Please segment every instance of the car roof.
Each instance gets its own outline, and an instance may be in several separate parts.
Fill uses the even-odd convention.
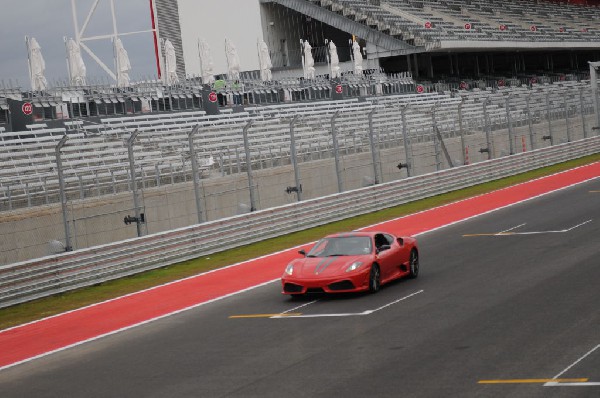
[[[351,237],[372,237],[377,234],[383,233],[384,232],[374,231],[352,231],[348,232],[345,232],[333,234],[326,236],[326,238],[334,238]]]

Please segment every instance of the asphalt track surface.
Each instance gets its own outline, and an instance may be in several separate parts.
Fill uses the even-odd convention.
[[[317,397],[600,397],[600,183],[597,179],[420,235],[421,273],[417,280],[403,280],[387,286],[375,295],[310,296],[296,301],[281,295],[279,282],[273,282],[163,318],[0,370],[0,395],[4,397],[167,397],[184,396],[207,397],[263,397],[283,395]],[[44,329],[43,322],[30,325],[30,329]],[[14,347],[0,345],[7,352]],[[46,339],[61,338],[51,334]]]

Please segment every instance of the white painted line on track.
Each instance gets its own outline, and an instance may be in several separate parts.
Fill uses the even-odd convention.
[[[541,231],[519,232],[501,232],[495,235],[501,236],[520,235],[529,235],[542,234],[563,233],[567,233],[575,229],[580,227],[593,221],[592,219],[586,221],[569,228],[561,230]]]
[[[367,310],[362,312],[354,313],[340,313],[318,314],[294,315],[289,316],[279,315],[273,316],[269,319],[280,319],[303,318],[310,318],[333,317],[342,317],[361,316],[370,315],[376,312],[398,303],[412,297],[416,295],[424,292],[424,290],[420,290],[409,295],[403,297],[373,310]]]
[[[288,310],[281,313],[282,315],[285,314],[292,312],[293,312],[299,309],[315,303],[319,301],[320,300],[314,300],[312,301],[298,306]]]
[[[598,344],[578,359],[568,366],[563,370],[555,376],[554,375],[553,379],[557,379],[561,377],[565,373],[581,362],[595,351],[600,348],[600,344]],[[592,382],[570,383],[562,383],[550,382],[543,385],[550,387],[561,386],[591,386],[600,385],[600,382]]]
[[[600,386],[600,382],[548,382],[544,384],[544,387],[571,387]]]
[[[499,234],[506,233],[514,230],[526,225],[526,223],[521,224],[516,226],[503,231],[499,232]]]

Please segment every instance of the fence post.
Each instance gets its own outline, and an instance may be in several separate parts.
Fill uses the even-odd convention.
[[[295,185],[296,183],[295,190],[297,198],[297,202],[302,200],[302,189],[300,181],[300,177],[299,168],[297,162],[296,142],[295,141],[294,126],[298,119],[298,115],[294,115],[290,122],[290,151],[291,161],[294,171]]]
[[[372,157],[374,173],[374,183],[379,185],[380,179],[378,167],[378,159],[374,136],[373,120],[373,116],[377,109],[373,109],[368,113],[369,134],[369,138]]]
[[[600,135],[600,109],[599,100],[597,72],[597,68],[600,67],[600,62],[589,62],[590,68],[590,82],[592,91],[592,95],[595,112],[597,121],[596,122],[595,130],[598,131],[597,135]]]
[[[127,141],[129,161],[130,171],[131,187],[132,187],[134,207],[136,223],[137,235],[138,237],[142,236],[141,224],[140,215],[140,211],[138,201],[137,182],[135,170],[135,163],[133,151],[133,144],[139,133],[137,129],[133,131]]]
[[[199,224],[203,223],[205,219],[203,213],[201,203],[202,195],[201,197],[199,178],[199,173],[197,160],[195,147],[194,142],[194,138],[195,134],[199,131],[199,125],[196,125],[188,134],[188,142],[190,153],[192,169],[193,177],[194,189],[196,205],[197,213],[197,219]]]
[[[579,93],[580,107],[582,123],[583,135],[584,138],[588,138],[586,123],[585,110],[585,105],[583,95],[584,86],[579,88]]]
[[[546,101],[547,113],[548,131],[549,135],[548,137],[550,141],[550,145],[553,146],[554,144],[554,138],[552,128],[551,118],[550,99],[550,93],[548,90],[546,93]]]
[[[533,123],[531,111],[530,102],[532,94],[531,93],[527,95],[526,100],[527,111],[528,119],[529,137],[531,150],[535,150],[535,141],[534,136]]]
[[[512,155],[515,153],[514,142],[514,134],[512,122],[512,119],[510,111],[510,101],[512,98],[512,94],[509,93],[506,97],[505,100],[505,109],[507,117],[507,121],[509,137],[509,154]]]
[[[569,123],[568,106],[567,102],[567,98],[568,90],[565,90],[565,93],[561,96],[563,96],[563,102],[565,113],[566,130],[567,138],[567,142],[571,142],[571,133]]]
[[[458,106],[458,115],[459,131],[461,146],[462,160],[462,164],[465,165],[467,164],[466,155],[466,146],[464,134],[463,121],[462,115],[463,111],[463,108],[466,98],[465,96],[461,96],[461,101],[459,105]]]
[[[480,152],[487,152],[488,156],[488,160],[490,160],[494,157],[492,155],[493,149],[492,151],[491,134],[491,126],[488,112],[487,107],[491,102],[491,98],[487,97],[484,101],[483,104],[484,122],[485,126],[484,127],[485,131],[486,141],[487,148],[480,149]]]
[[[331,130],[333,147],[335,164],[336,174],[337,178],[338,192],[340,193],[344,191],[343,184],[343,180],[342,171],[340,166],[339,151],[339,145],[337,139],[337,133],[335,121],[338,115],[339,115],[339,111],[336,111],[333,115],[331,119]]]
[[[436,102],[431,108],[432,126],[433,140],[435,156],[436,171],[442,170],[441,169],[440,147],[439,149],[440,144],[437,132],[438,132],[437,125],[436,114],[436,110],[439,105],[439,102]]]
[[[251,212],[256,210],[256,204],[254,188],[253,176],[251,164],[251,157],[249,141],[248,136],[248,132],[249,128],[253,125],[254,121],[250,119],[246,124],[243,129],[243,136],[245,153],[246,161],[247,175],[248,183],[250,198],[250,210]]]
[[[65,134],[58,143],[55,149],[58,175],[59,183],[60,197],[63,220],[65,236],[65,251],[72,251],[70,232],[69,226],[67,218],[67,202],[65,190],[65,185],[63,173],[61,154],[61,149],[65,144],[69,137]]]
[[[412,177],[413,168],[411,152],[412,147],[408,147],[411,143],[408,137],[408,130],[406,117],[406,113],[409,107],[409,103],[401,107],[402,126],[403,134],[403,142],[405,153],[407,177]]]

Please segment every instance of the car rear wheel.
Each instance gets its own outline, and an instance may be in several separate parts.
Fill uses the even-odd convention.
[[[409,267],[410,274],[409,275],[410,278],[417,278],[419,273],[419,258],[418,253],[417,251],[413,249],[410,254]]]
[[[369,279],[369,290],[371,293],[375,293],[380,290],[381,283],[380,270],[377,264],[373,264],[371,268]]]

